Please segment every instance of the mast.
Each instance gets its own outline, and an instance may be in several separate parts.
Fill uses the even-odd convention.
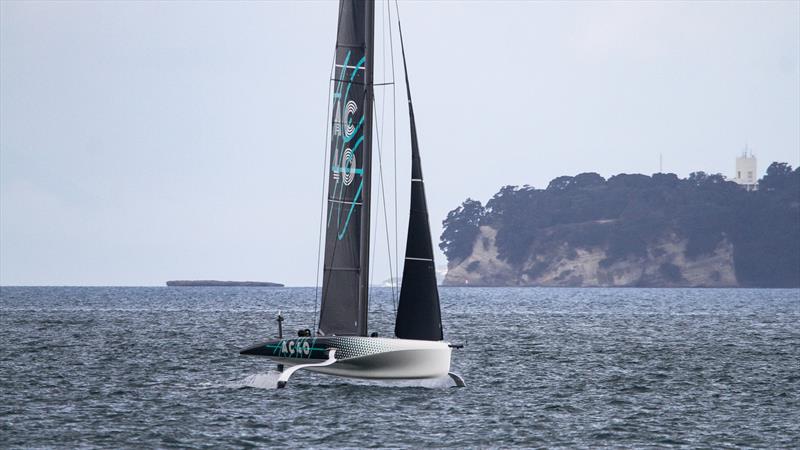
[[[361,318],[359,322],[359,335],[366,336],[368,331],[369,273],[370,237],[372,147],[373,92],[374,30],[374,0],[362,0],[365,7],[365,54],[366,62],[364,115],[365,119],[364,132],[364,146],[363,166],[364,170],[363,181],[363,196],[364,202],[362,210],[361,245],[360,262],[359,299]]]
[[[412,166],[411,173],[411,198],[407,240],[401,289],[396,321],[395,334],[398,338],[426,340],[443,340],[440,306],[429,221],[418,140],[404,48],[402,32],[398,17],[398,26],[408,102],[411,139]]]
[[[322,298],[318,332],[325,335],[357,335],[366,336],[369,286],[369,259],[372,129],[374,0],[340,0],[333,84],[331,144],[323,271]]]

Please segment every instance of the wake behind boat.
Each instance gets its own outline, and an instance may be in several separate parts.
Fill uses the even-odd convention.
[[[440,306],[420,155],[401,30],[399,20],[398,25],[407,95],[411,138],[411,201],[403,273],[395,324],[395,339],[368,335],[371,187],[374,99],[374,0],[341,0],[333,75],[332,116],[327,205],[325,218],[325,243],[319,324],[313,337],[310,330],[300,331],[298,338],[278,338],[257,344],[240,351],[245,355],[263,356],[277,363],[280,369],[288,367],[279,380],[278,386],[283,387],[296,370],[305,369],[330,375],[372,379],[420,379],[450,376],[459,387],[465,385],[460,377],[450,372],[451,345],[443,340]],[[279,329],[283,318],[278,315]]]

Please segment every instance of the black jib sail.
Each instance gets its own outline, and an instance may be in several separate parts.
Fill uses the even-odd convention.
[[[410,215],[401,289],[396,321],[395,334],[398,338],[426,340],[443,340],[439,297],[436,278],[430,229],[416,128],[401,30],[400,39],[408,101],[411,136],[412,168]]]
[[[370,181],[372,129],[373,50],[374,2],[361,0],[340,0],[340,6],[333,82],[331,152],[326,223],[326,234],[319,332],[326,335],[367,335],[369,249]]]

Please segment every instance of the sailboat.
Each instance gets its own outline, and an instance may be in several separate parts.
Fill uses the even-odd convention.
[[[320,315],[314,335],[308,330],[299,332],[297,337],[285,338],[280,330],[278,339],[271,339],[241,350],[241,354],[265,357],[277,363],[281,372],[277,387],[284,387],[293,373],[301,369],[330,375],[367,379],[424,379],[450,376],[459,387],[464,385],[463,379],[449,370],[453,345],[444,340],[430,229],[416,128],[401,30],[398,21],[408,104],[411,139],[411,197],[405,258],[393,339],[368,333],[371,181],[374,84],[373,80],[374,0],[340,0],[333,76],[332,117],[327,205],[325,220],[325,244]]]

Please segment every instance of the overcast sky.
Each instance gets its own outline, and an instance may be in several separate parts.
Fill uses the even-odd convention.
[[[0,7],[0,285],[161,285],[167,279],[273,280],[293,285],[315,284],[329,76],[335,38],[337,6],[335,2],[1,2]],[[435,245],[444,216],[469,196],[484,202],[506,184],[545,186],[554,177],[592,171],[604,175],[657,172],[661,153],[665,171],[684,177],[694,170],[733,175],[735,158],[748,143],[758,158],[761,173],[772,160],[800,164],[800,2],[466,2],[400,2]],[[399,85],[397,137],[401,255],[408,202],[408,134]],[[388,61],[383,65],[383,10],[378,13],[376,81],[392,81]],[[377,242],[376,282],[388,277],[385,237]],[[391,113],[382,125],[384,159],[391,160]],[[376,91],[380,111],[390,111],[391,86]],[[386,195],[393,199],[392,180]],[[447,264],[439,253],[437,265]]]

